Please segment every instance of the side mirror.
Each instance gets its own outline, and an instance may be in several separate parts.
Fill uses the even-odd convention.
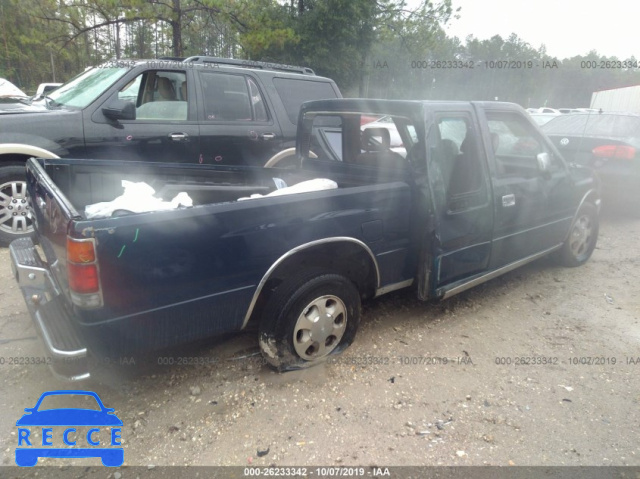
[[[538,164],[538,169],[542,174],[546,176],[549,171],[551,162],[549,153],[544,152],[536,154],[537,166]]]
[[[103,115],[109,119],[117,121],[118,120],[136,120],[136,110],[135,105],[133,102],[122,100],[114,100],[109,106],[102,108]]]

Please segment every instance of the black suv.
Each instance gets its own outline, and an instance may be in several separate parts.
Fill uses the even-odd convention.
[[[294,150],[298,112],[302,103],[309,100],[337,98],[342,96],[334,81],[315,75],[312,69],[277,64],[210,57],[191,57],[184,59],[133,60],[110,62],[87,70],[39,100],[18,100],[0,105],[0,243],[6,243],[31,231],[31,218],[24,181],[24,163],[28,157],[57,157],[132,160],[210,164],[258,165],[272,166],[291,156]]]

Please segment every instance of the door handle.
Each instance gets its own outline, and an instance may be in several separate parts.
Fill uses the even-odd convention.
[[[179,132],[181,133],[172,133],[168,135],[171,140],[177,142],[187,141],[188,137],[187,133],[183,133]]]
[[[273,133],[263,133],[265,134],[261,134],[260,137],[263,140],[272,140],[276,138],[276,135]]]
[[[516,202],[514,194],[510,194],[502,196],[502,206],[504,207],[508,207],[515,206]]]

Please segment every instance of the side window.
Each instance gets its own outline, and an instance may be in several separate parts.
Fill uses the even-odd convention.
[[[201,72],[204,94],[204,113],[206,121],[268,121],[268,116],[264,100],[257,86],[253,80],[241,75],[227,74],[211,72]]]
[[[436,207],[441,211],[452,213],[469,210],[486,204],[488,200],[487,177],[486,169],[478,151],[477,135],[467,114],[458,114],[439,117],[429,133],[428,138],[429,159],[428,166],[431,186],[437,203]]]
[[[415,127],[407,118],[376,115],[372,117],[355,113],[346,113],[341,115],[321,114],[312,114],[313,120],[309,142],[310,149],[320,160],[331,160],[369,167],[392,169],[403,169],[408,165],[407,150],[411,150],[417,143],[417,135]]]
[[[298,79],[275,77],[273,83],[287,113],[289,120],[293,125],[297,125],[298,116],[302,103],[313,100],[328,99],[336,98],[337,96],[331,84],[327,82],[308,79]]]
[[[410,128],[416,129],[405,118],[390,116],[384,116],[361,125],[360,142],[360,154],[355,157],[354,162],[361,165],[395,169],[404,169],[407,164],[406,157],[408,152],[414,144]],[[400,130],[405,133],[404,141]]]
[[[255,121],[268,121],[268,117],[266,107],[262,96],[258,88],[253,79],[249,78],[248,81],[251,100],[252,105],[254,113],[254,117]]]
[[[520,176],[529,177],[538,174],[538,168],[537,155],[544,152],[551,153],[546,147],[543,140],[533,126],[518,114],[501,112],[487,112],[488,126],[491,138],[491,147],[493,151],[496,165],[496,172],[499,177]],[[550,154],[552,170],[562,168],[559,160]]]
[[[340,116],[328,115],[316,115],[313,120],[313,125],[311,130],[310,147],[310,151],[317,155],[318,159],[324,160],[343,161],[343,121]]]
[[[187,97],[188,93],[186,73],[179,71],[161,71],[151,70],[138,76],[118,92],[118,99],[134,102],[136,106],[136,120],[187,120],[188,114],[188,106]]]
[[[130,82],[122,89],[118,93],[118,100],[130,101],[134,103],[137,103],[138,98],[140,90],[140,87],[143,75],[139,75]]]

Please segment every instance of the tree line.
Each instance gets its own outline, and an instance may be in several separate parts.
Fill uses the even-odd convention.
[[[88,67],[109,60],[203,55],[284,63],[311,67],[319,74],[333,78],[346,96],[411,99],[492,100],[513,101],[525,106],[588,107],[592,91],[640,84],[640,71],[635,59],[606,58],[594,51],[579,56],[561,59],[548,55],[544,47],[534,48],[514,34],[505,39],[497,35],[484,41],[471,36],[463,40],[445,35],[444,26],[464,14],[460,9],[454,10],[450,0],[425,1],[410,8],[405,0],[0,0],[0,75],[31,93],[40,82],[65,81]]]

